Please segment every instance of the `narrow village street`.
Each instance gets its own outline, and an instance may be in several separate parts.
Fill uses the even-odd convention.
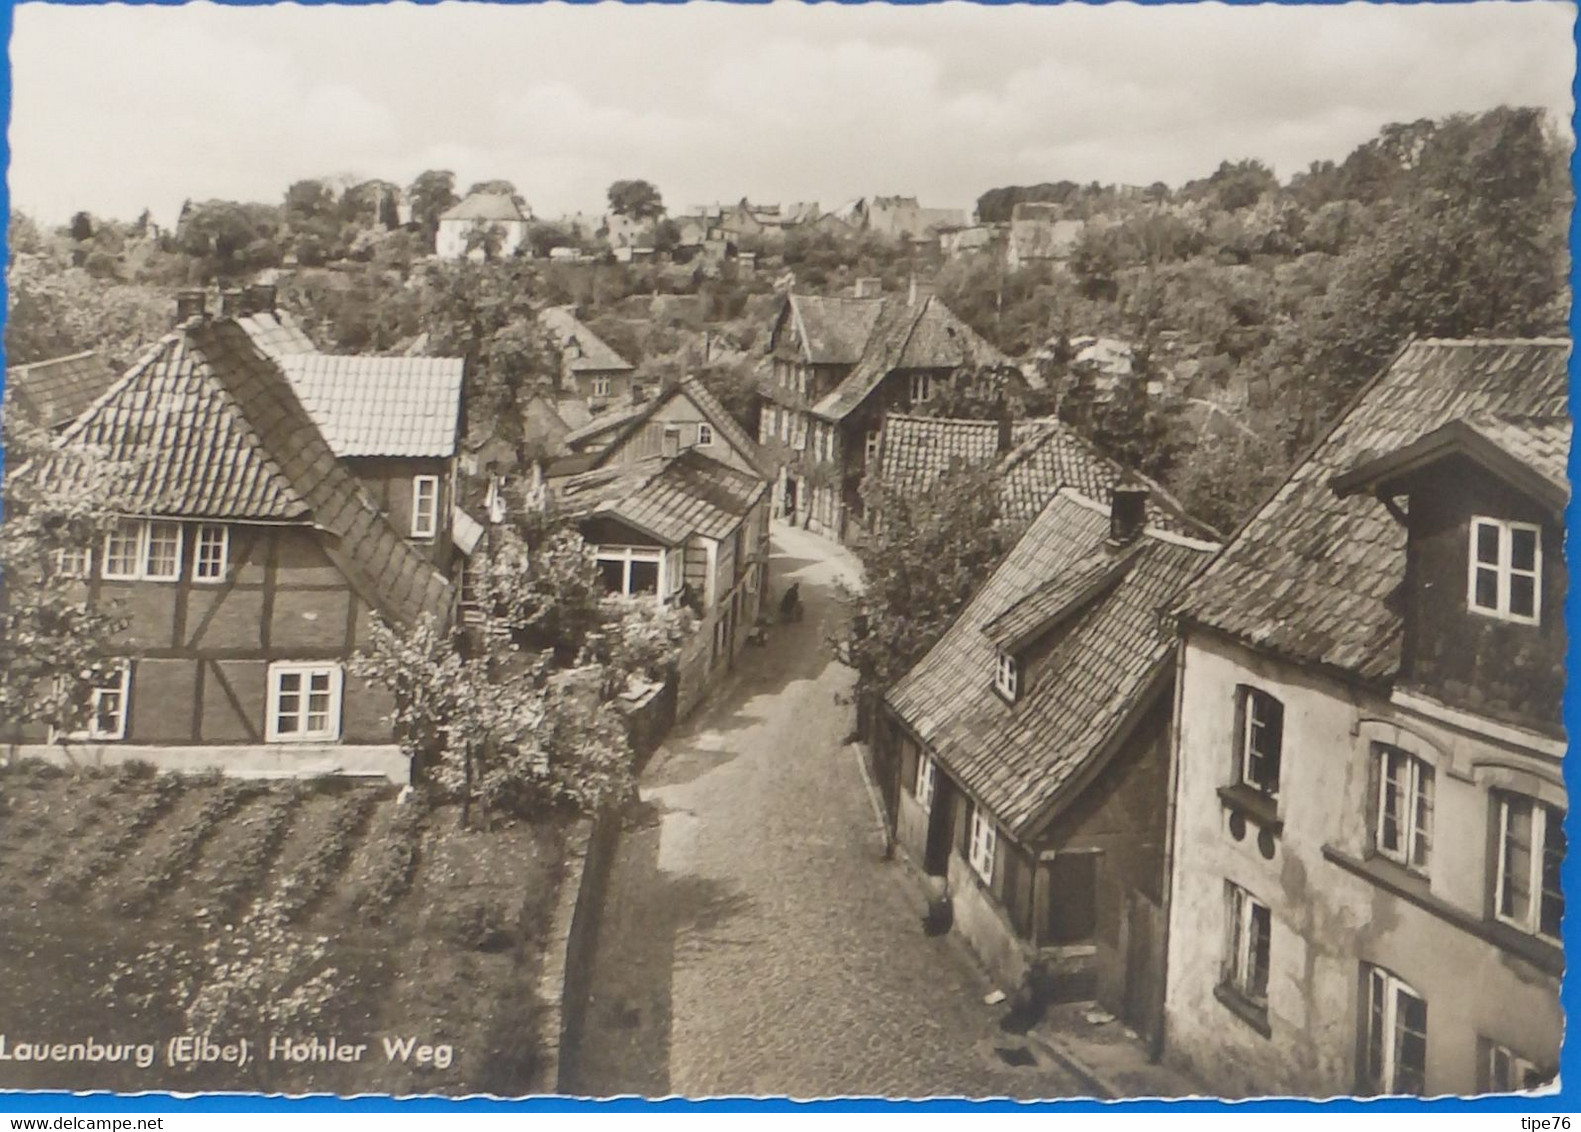
[[[829,659],[822,640],[837,615],[835,580],[855,574],[854,558],[829,541],[776,523],[773,535],[772,598],[798,580],[807,614],[797,625],[772,625],[767,648],[745,650],[733,679],[654,755],[640,783],[648,814],[624,833],[612,870],[592,980],[593,993],[571,1091],[597,1095],[872,1095],[1069,1096],[1089,1093],[1039,1045],[999,1029],[1003,1007],[983,1004],[990,987],[957,938],[924,935],[920,895],[900,862],[884,862],[874,803],[848,740],[852,710],[836,701],[850,687],[851,673]]]

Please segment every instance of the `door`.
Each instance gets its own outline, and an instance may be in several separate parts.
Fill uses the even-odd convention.
[[[956,807],[957,792],[951,779],[943,772],[936,772],[934,794],[931,803],[924,860],[924,871],[930,875],[943,876],[947,874],[948,861],[953,841],[953,820]]]

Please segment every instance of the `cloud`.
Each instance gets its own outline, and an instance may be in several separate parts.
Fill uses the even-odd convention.
[[[599,209],[608,182],[626,176],[653,179],[673,206],[736,198],[844,200],[874,192],[911,192],[934,204],[967,205],[992,185],[1053,179],[1179,182],[1211,171],[1222,158],[1261,157],[1287,176],[1315,159],[1341,157],[1385,123],[1514,103],[1543,105],[1569,121],[1573,6],[1541,0],[1533,3],[1294,5],[940,5],[530,4],[216,7],[20,5],[15,15],[11,186],[16,204],[54,221],[79,208],[127,217],[147,204],[169,217],[186,197],[277,198],[294,178],[353,171],[405,182],[426,167],[453,168],[461,182],[508,177],[541,214]]]

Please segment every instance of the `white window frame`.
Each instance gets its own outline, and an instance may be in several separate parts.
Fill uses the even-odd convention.
[[[1225,962],[1222,976],[1225,985],[1246,1001],[1266,1009],[1268,988],[1271,972],[1272,917],[1269,906],[1258,900],[1247,890],[1231,882],[1226,882],[1226,902],[1227,924]],[[1258,934],[1256,930],[1260,911],[1267,930],[1261,937],[1262,949],[1261,989],[1257,989]]]
[[[925,373],[910,374],[909,384],[910,400],[914,403],[923,403],[931,400],[933,395],[932,380],[932,375]]]
[[[1561,943],[1559,935],[1546,932],[1542,927],[1542,910],[1545,892],[1543,881],[1544,866],[1549,842],[1550,822],[1558,823],[1558,836],[1563,837],[1563,813],[1557,808],[1530,796],[1502,792],[1497,794],[1498,836],[1497,871],[1495,875],[1494,914],[1498,921],[1556,944]],[[1509,819],[1512,805],[1524,805],[1531,810],[1531,834],[1526,881],[1527,906],[1524,915],[1510,915],[1504,912],[1509,843]],[[1559,892],[1561,921],[1563,914],[1563,892]]]
[[[612,387],[611,380],[608,376],[594,376],[591,380],[591,396],[598,397],[610,397]]]
[[[1242,784],[1272,799],[1278,799],[1284,767],[1283,753],[1284,705],[1280,699],[1261,689],[1242,684],[1238,690],[1241,700],[1241,731],[1239,736],[1238,769],[1239,779]],[[1278,769],[1272,789],[1252,776],[1254,742],[1262,730],[1270,726],[1270,721],[1259,719],[1255,707],[1265,700],[1278,705],[1279,730],[1278,741]]]
[[[697,427],[697,439],[696,443],[698,447],[712,447],[714,443],[714,434],[712,426],[708,423],[704,422],[700,422]]]
[[[658,576],[654,598],[662,602],[668,591],[666,587],[666,560],[670,553],[663,549],[620,545],[598,545],[593,548],[596,562],[621,563],[623,567],[621,597],[640,597],[645,595],[631,593],[631,566],[634,561],[655,563],[658,567]]]
[[[1425,998],[1397,976],[1382,967],[1363,965],[1363,977],[1367,981],[1362,1022],[1363,1051],[1362,1066],[1364,1081],[1382,1095],[1401,1093],[1399,1078],[1399,1057],[1402,1044],[1402,1022],[1399,1013],[1401,996],[1407,996],[1423,1004],[1424,1016],[1428,1009]],[[1380,1068],[1376,1078],[1372,1073],[1373,1047],[1373,1030],[1372,1021],[1374,1013],[1380,1014],[1379,1038],[1383,1044],[1377,1052]],[[1422,1079],[1425,1092],[1427,1032],[1424,1019]],[[1382,994],[1381,1003],[1374,996]]]
[[[1513,1093],[1531,1091],[1547,1084],[1553,1079],[1532,1061],[1520,1055],[1508,1047],[1489,1041],[1486,1045],[1486,1091],[1497,1093]]]
[[[440,477],[436,475],[415,475],[412,482],[411,538],[430,539],[436,537],[439,529],[440,494]],[[425,508],[424,504],[424,488],[431,488],[432,494]]]
[[[914,796],[920,808],[925,812],[930,812],[936,792],[936,780],[937,770],[935,760],[925,751],[919,751],[917,775],[914,791]]]
[[[64,578],[87,579],[91,577],[93,556],[92,546],[85,547],[73,547],[57,549],[54,554],[54,562],[57,575]]]
[[[266,741],[273,743],[335,742],[339,740],[342,720],[344,669],[339,661],[315,662],[276,662],[269,665],[266,726]],[[297,694],[305,698],[311,695],[311,681],[314,676],[327,673],[329,677],[329,704],[326,714],[326,727],[314,730],[305,730],[310,704],[305,699],[299,703],[298,717],[304,725],[303,730],[285,731],[280,730],[281,687],[282,676],[295,675],[302,677],[302,686]]]
[[[143,520],[123,519],[117,523],[116,528],[106,533],[101,548],[103,576],[104,580],[146,580],[168,582],[178,582],[182,575],[182,561],[185,544],[183,523],[167,520]],[[167,528],[175,534],[174,554],[172,558],[173,572],[166,574],[151,574],[153,532],[156,527]],[[129,542],[132,560],[132,570],[111,571],[111,565],[115,557],[111,553],[112,543],[118,539]]]
[[[864,439],[864,466],[871,465],[878,458],[881,436],[880,430],[874,429],[868,431]]]
[[[131,674],[131,664],[129,660],[120,660],[116,662],[119,677],[114,684],[92,686],[89,691],[87,726],[81,729],[66,733],[66,738],[79,741],[119,741],[125,739],[128,721]],[[118,696],[119,704],[114,726],[108,729],[100,727],[100,707],[104,698],[110,695]]]
[[[194,540],[192,578],[195,583],[221,583],[227,578],[229,566],[229,526],[222,524],[201,524],[197,528]],[[216,573],[205,573],[205,562],[204,553],[209,539],[218,531],[218,555]]]
[[[994,689],[1009,702],[1015,702],[1018,696],[1020,679],[1020,666],[1014,654],[1001,650],[996,655],[994,678]]]
[[[1469,610],[1483,615],[1520,624],[1536,624],[1540,622],[1542,599],[1542,528],[1535,524],[1478,516],[1472,518],[1469,527],[1467,601]],[[1532,609],[1530,614],[1514,612],[1510,606],[1512,579],[1516,577],[1529,578],[1532,583]],[[1513,564],[1513,540],[1515,532],[1528,532],[1534,537],[1532,569],[1518,569]],[[1493,606],[1482,605],[1477,598],[1477,579],[1482,570],[1492,572],[1496,580],[1496,597]],[[1479,559],[1479,531],[1491,528],[1498,533],[1497,559],[1490,562]]]
[[[798,414],[793,430],[792,439],[792,447],[798,451],[805,451],[808,445],[808,421],[804,415]]]
[[[973,805],[968,852],[968,863],[984,884],[991,884],[997,845],[997,830],[991,819],[987,818],[980,807]]]
[[[1419,755],[1379,742],[1374,745],[1378,781],[1373,828],[1375,849],[1379,854],[1425,876],[1430,870],[1436,785],[1434,766]],[[1395,820],[1395,845],[1387,845],[1386,826],[1391,817]],[[1392,813],[1389,806],[1392,785],[1398,811]],[[1398,776],[1390,773],[1397,764]]]

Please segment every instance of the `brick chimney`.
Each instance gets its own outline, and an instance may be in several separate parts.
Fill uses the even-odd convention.
[[[247,313],[244,301],[244,292],[240,289],[225,289],[220,292],[221,308],[221,317],[232,318],[239,317]]]
[[[998,454],[1003,455],[1008,453],[1012,447],[1013,431],[1013,422],[1008,414],[1001,414],[996,421],[997,428],[996,449]]]
[[[1113,490],[1110,507],[1111,521],[1109,544],[1115,546],[1128,545],[1136,540],[1142,533],[1146,523],[1149,490],[1145,485],[1132,481],[1121,481]]]
[[[276,287],[271,284],[254,284],[246,288],[244,307],[247,314],[273,313],[275,309],[277,293]]]
[[[206,313],[206,293],[200,289],[186,289],[178,292],[175,320],[178,326],[195,318],[203,318]]]

